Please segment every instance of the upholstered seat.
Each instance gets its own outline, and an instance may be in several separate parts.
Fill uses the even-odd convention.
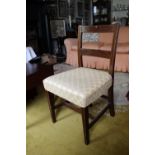
[[[81,107],[85,107],[87,106],[96,100],[102,95],[107,95],[108,91],[112,84],[112,78],[110,74],[104,71],[101,71],[93,69],[80,67],[81,68],[78,68],[48,77],[49,78],[44,79],[43,83],[46,90],[67,100]]]

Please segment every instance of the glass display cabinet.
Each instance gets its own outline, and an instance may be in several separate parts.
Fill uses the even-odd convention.
[[[94,25],[105,24],[110,24],[111,22],[111,0],[92,0],[92,5],[93,19],[93,23]]]

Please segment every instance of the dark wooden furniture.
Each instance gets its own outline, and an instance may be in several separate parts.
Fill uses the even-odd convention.
[[[50,59],[50,61],[46,63],[26,63],[26,88],[27,98],[32,97],[36,92],[36,88],[40,85],[42,84],[42,80],[47,77],[54,74],[53,67],[53,65],[57,62],[54,60]]]
[[[129,90],[126,95],[126,97],[128,100],[129,102]]]
[[[94,2],[93,1],[93,0],[92,1],[92,5],[93,19],[93,23],[94,25],[109,24],[111,23],[111,0],[98,0]]]
[[[113,94],[114,74],[114,68],[116,52],[117,42],[119,29],[119,25],[117,24],[113,25],[107,25],[89,26],[79,26],[78,31],[78,57],[79,67],[83,67],[82,56],[85,55],[93,56],[102,57],[106,58],[110,60],[109,67],[109,73],[111,76],[112,80],[112,84],[108,91],[108,95],[106,96],[101,96],[105,98],[109,101],[109,103],[97,116],[93,118],[93,119],[89,124],[89,117],[92,118],[89,114],[88,108],[92,105],[90,103],[87,107],[78,106],[76,105],[67,101],[64,102],[58,105],[55,105],[54,100],[54,96],[51,92],[47,91],[47,92],[49,107],[51,113],[51,117],[54,123],[55,121],[56,123],[56,115],[55,110],[61,106],[64,105],[74,110],[82,115],[82,117],[84,136],[85,144],[89,144],[89,130],[105,112],[108,110],[110,111],[110,115],[113,116],[115,115],[113,99]],[[99,50],[83,49],[82,46],[82,34],[84,33],[113,33],[112,41],[111,46],[111,51]],[[83,75],[78,75],[81,76]]]

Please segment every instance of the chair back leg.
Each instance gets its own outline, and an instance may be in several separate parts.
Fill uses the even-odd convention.
[[[83,124],[84,138],[85,144],[88,145],[89,143],[89,124],[88,120],[89,122],[88,117],[89,119],[88,112],[88,107],[84,108],[81,108],[82,112],[82,120]]]
[[[110,105],[109,110],[111,116],[115,116],[114,103],[113,89],[113,86],[109,89],[108,93],[108,97],[109,107]]]

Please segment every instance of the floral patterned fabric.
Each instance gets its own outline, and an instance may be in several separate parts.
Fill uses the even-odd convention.
[[[82,38],[84,42],[97,42],[99,39],[99,34],[97,33],[84,33]]]

